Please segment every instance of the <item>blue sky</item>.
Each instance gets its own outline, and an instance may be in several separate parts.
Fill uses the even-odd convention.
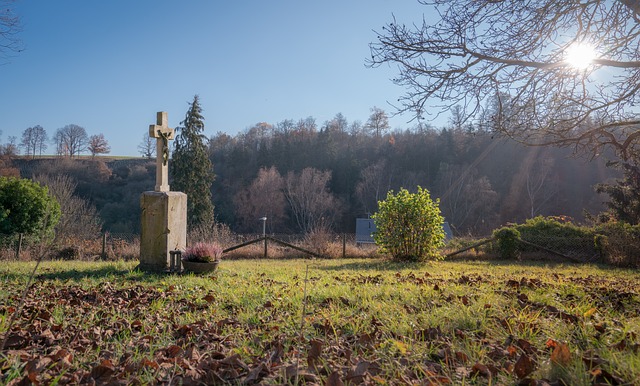
[[[20,37],[25,49],[0,67],[0,127],[2,144],[11,136],[20,137],[26,127],[42,125],[50,137],[57,129],[71,123],[83,126],[89,135],[103,133],[112,147],[112,155],[138,155],[137,147],[159,111],[168,111],[170,126],[175,127],[182,121],[193,95],[199,93],[204,111],[206,136],[224,132],[233,135],[259,122],[276,123],[286,119],[299,119],[313,116],[319,126],[340,112],[350,121],[366,121],[374,105],[392,113],[391,105],[404,91],[389,80],[397,74],[395,67],[365,68],[365,60],[369,55],[368,44],[376,39],[375,32],[395,16],[402,22],[420,22],[427,9],[415,0],[349,0],[303,1],[299,0],[209,1],[124,0],[102,1],[73,0],[57,1],[17,0],[14,8],[24,24]],[[392,129],[411,127],[410,115],[391,118]]]

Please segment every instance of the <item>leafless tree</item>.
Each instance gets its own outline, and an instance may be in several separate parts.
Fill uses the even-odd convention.
[[[391,188],[391,182],[392,176],[387,167],[387,162],[383,159],[363,169],[360,176],[360,180],[356,186],[356,195],[363,207],[366,213],[372,214],[376,212],[378,208],[378,202],[384,199],[387,193]]]
[[[20,146],[24,149],[27,156],[32,155],[33,159],[38,151],[41,156],[43,151],[47,148],[47,137],[46,130],[39,125],[35,125],[37,126],[27,128],[23,131]]]
[[[74,195],[77,184],[71,176],[65,174],[46,175],[38,175],[33,179],[42,185],[47,186],[49,191],[56,199],[60,205],[61,212],[61,216],[60,220],[56,226],[56,239],[62,239],[70,237],[91,238],[96,238],[100,234],[102,223],[95,207],[88,201]]]
[[[17,144],[17,137],[13,136],[9,136],[8,138],[8,142],[2,147],[2,153],[3,155],[11,157],[19,154],[19,150]]]
[[[156,151],[156,142],[155,138],[150,137],[147,132],[145,132],[142,139],[137,148],[140,154],[144,157],[148,159],[155,157]]]
[[[249,186],[241,191],[234,199],[237,217],[242,224],[245,230],[258,229],[258,218],[266,216],[268,220],[266,224],[270,232],[281,231],[286,215],[286,201],[283,190],[284,186],[284,179],[273,165],[271,168],[260,168],[257,176]]]
[[[83,127],[74,124],[70,124],[57,130],[54,139],[56,146],[58,155],[62,155],[72,157],[79,155],[81,152],[86,150],[88,143],[88,137],[86,131]]]
[[[511,0],[418,0],[429,8],[425,14],[438,16],[435,20],[424,18],[421,24],[406,25],[395,20],[385,25],[376,42],[371,44],[370,66],[385,64],[397,65],[401,72],[394,82],[408,89],[400,100],[399,111],[414,111],[418,117],[436,116],[460,104],[467,120],[478,117],[493,104],[490,116],[494,130],[528,144],[566,146],[597,157],[605,146],[615,149],[622,159],[636,156],[640,135],[640,115],[635,107],[640,101],[640,2],[632,0],[584,0],[566,1],[544,0],[531,1]],[[595,47],[596,57],[589,66],[579,70],[569,64],[567,54],[576,44],[587,44]]]
[[[59,128],[55,133],[52,139],[52,140],[55,145],[56,149],[56,155],[61,156],[68,156],[68,151],[64,143],[64,137],[63,132]]]
[[[87,148],[94,158],[98,154],[105,154],[110,153],[111,149],[108,143],[103,134],[96,134],[98,135],[93,135],[89,137],[88,144]]]
[[[48,141],[48,136],[45,129],[38,125],[34,127],[34,128],[36,140],[35,141],[36,148],[39,153],[40,156],[42,156],[43,151],[47,149],[48,147],[47,143]],[[34,152],[35,154],[35,149]]]
[[[349,133],[352,137],[356,137],[360,135],[361,134],[363,130],[363,126],[361,121],[355,120],[357,121],[354,121],[350,124],[348,129]]]
[[[322,171],[312,168],[305,168],[299,173],[289,172],[285,179],[285,196],[289,204],[291,212],[298,226],[303,232],[308,233],[316,229],[330,228],[334,223],[340,211],[340,206],[339,202],[328,189],[328,184],[331,178],[331,171]]]
[[[30,127],[23,131],[21,141],[19,146],[24,149],[26,157],[27,156],[32,155],[34,159],[35,157],[35,148],[32,153],[32,148],[34,148],[33,143],[34,133],[33,134],[33,129],[34,128]]]
[[[324,127],[330,132],[340,132],[342,133],[347,131],[348,124],[347,120],[342,113],[337,113],[334,118],[324,124]]]
[[[375,106],[369,110],[372,112],[364,128],[374,133],[376,137],[380,137],[381,133],[389,129],[390,127],[388,120],[388,117],[385,111]]]
[[[493,189],[489,180],[486,176],[477,176],[477,172],[467,165],[462,166],[443,163],[440,167],[436,184],[438,193],[442,196],[440,205],[444,218],[459,232],[466,232],[480,234],[487,231],[494,224],[495,208],[498,201],[498,194]]]
[[[17,36],[21,29],[19,17],[14,14],[13,7],[14,0],[0,0],[0,64],[5,61],[11,56],[11,52],[19,52],[22,50],[22,46]]]
[[[528,199],[530,208],[530,218],[541,215],[543,211],[550,202],[558,193],[557,173],[554,173],[554,160],[550,157],[538,157],[530,167],[526,176],[526,195]]]

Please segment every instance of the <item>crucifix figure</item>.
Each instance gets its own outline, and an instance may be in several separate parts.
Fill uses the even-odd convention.
[[[169,152],[168,141],[174,139],[174,129],[168,127],[167,112],[157,112],[157,123],[154,125],[149,125],[149,136],[157,139],[156,152],[156,182],[155,191],[160,192],[169,192],[168,175],[168,166]]]

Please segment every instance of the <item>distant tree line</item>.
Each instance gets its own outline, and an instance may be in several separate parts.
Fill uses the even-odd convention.
[[[338,231],[353,232],[356,217],[366,217],[376,212],[378,203],[390,190],[398,191],[403,187],[414,192],[418,185],[427,188],[435,198],[440,198],[442,213],[458,234],[484,235],[503,224],[541,215],[567,215],[581,222],[585,212],[596,213],[602,210],[606,197],[598,195],[593,188],[596,183],[612,179],[616,174],[600,160],[590,161],[572,158],[568,149],[526,147],[510,140],[494,138],[489,126],[465,124],[460,111],[453,109],[449,123],[444,129],[421,125],[403,130],[391,130],[385,112],[374,107],[366,123],[350,122],[341,114],[320,125],[311,117],[297,121],[285,120],[276,124],[259,123],[234,136],[220,132],[209,139],[209,152],[216,174],[216,181],[213,185],[213,197],[217,220],[228,224],[236,231],[254,231],[259,228],[259,218],[266,216],[270,232],[307,232],[314,228],[323,227]]]
[[[37,155],[42,156],[44,151],[48,149],[50,143],[54,145],[55,155],[73,158],[84,152],[88,152],[94,157],[100,154],[108,154],[111,150],[110,146],[103,134],[97,134],[89,136],[83,127],[74,124],[70,124],[58,129],[50,140],[46,131],[42,126],[38,125],[26,128],[22,133],[21,141],[18,144],[17,137],[13,136],[8,137],[8,142],[0,147],[0,153],[10,156],[18,155],[22,149],[22,154],[35,158]]]
[[[194,128],[193,135],[206,145],[205,155],[213,166],[214,176],[206,166],[203,170],[210,185],[215,221],[225,223],[238,232],[256,232],[261,230],[260,218],[266,216],[268,233],[304,233],[320,228],[340,232],[354,232],[355,218],[375,214],[378,202],[391,190],[427,188],[434,199],[439,198],[442,214],[458,235],[486,235],[502,225],[540,215],[565,215],[582,222],[585,212],[601,213],[608,198],[595,192],[594,186],[599,183],[613,183],[620,172],[606,167],[605,162],[572,158],[568,149],[526,147],[510,140],[494,138],[490,129],[479,125],[468,125],[457,119],[455,109],[448,125],[438,129],[420,124],[404,130],[390,128],[384,112],[376,108],[365,122],[349,121],[341,114],[319,125],[313,117],[297,120],[285,120],[275,124],[259,123],[235,135],[219,133],[208,138],[203,136],[201,110],[191,107],[178,133],[186,136]],[[140,232],[140,194],[155,187],[155,161],[146,157],[141,159],[115,160],[58,158],[54,159],[3,159],[0,174],[18,174],[22,177],[48,181],[58,174],[67,176],[64,186],[73,186],[73,195],[88,202],[88,208],[82,211],[84,217],[95,216],[103,230],[119,233]],[[169,169],[179,165],[174,149]],[[173,174],[172,189],[182,188]]]

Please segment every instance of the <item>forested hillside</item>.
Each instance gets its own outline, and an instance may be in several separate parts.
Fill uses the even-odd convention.
[[[284,121],[274,125],[261,123],[235,136],[221,133],[209,138],[209,153],[216,175],[212,190],[216,219],[239,232],[257,232],[261,227],[259,217],[268,216],[268,231],[278,233],[301,233],[320,227],[340,232],[354,232],[355,219],[376,212],[377,201],[384,198],[388,190],[415,189],[418,185],[431,190],[433,198],[439,198],[443,214],[458,235],[484,235],[501,225],[540,215],[565,215],[581,222],[584,211],[599,213],[607,197],[596,195],[592,185],[611,179],[615,172],[606,168],[603,159],[592,161],[572,158],[568,149],[525,147],[509,140],[495,138],[488,132],[471,128],[450,128],[439,130],[424,128],[384,133],[356,123],[348,124],[339,113],[335,119],[318,127],[312,118],[298,121]],[[16,158],[9,161],[23,177],[44,180],[46,176],[67,175],[73,184],[73,193],[90,205],[82,213],[68,208],[69,214],[80,218],[95,217],[106,231],[121,233],[138,233],[140,220],[139,200],[141,192],[154,188],[154,160],[142,159],[117,160],[53,158],[43,159]]]
[[[258,218],[265,214],[272,219],[272,232],[301,231],[301,226],[296,221],[291,198],[305,194],[299,192],[302,181],[319,185],[308,190],[328,193],[324,210],[317,210],[316,216],[323,218],[337,231],[353,231],[355,219],[376,211],[377,201],[384,198],[388,190],[403,187],[413,190],[419,185],[430,190],[433,196],[440,199],[442,212],[458,234],[482,235],[505,223],[518,221],[539,215],[565,215],[581,222],[584,210],[594,213],[600,212],[607,197],[594,194],[593,185],[611,178],[613,172],[606,168],[603,159],[592,161],[572,158],[568,149],[525,147],[509,140],[495,138],[488,132],[467,127],[438,130],[425,128],[376,135],[356,123],[348,126],[342,115],[318,128],[312,119],[282,122],[276,125],[260,124],[234,137],[221,133],[210,139],[210,152],[217,177],[214,183],[214,198],[217,218],[240,231],[256,230]]]

